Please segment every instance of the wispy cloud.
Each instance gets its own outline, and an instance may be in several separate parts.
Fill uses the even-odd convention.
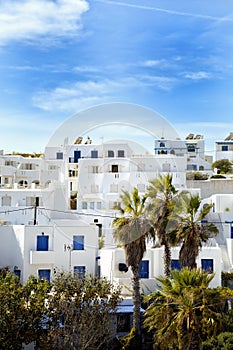
[[[112,5],[114,5],[128,7],[140,9],[153,11],[160,12],[172,15],[182,16],[189,17],[212,20],[216,21],[233,21],[233,18],[229,16],[225,17],[219,17],[201,14],[186,12],[171,10],[158,7],[141,5],[136,4],[132,4],[119,1],[103,0],[96,0],[94,1]]]
[[[58,87],[53,90],[40,92],[32,99],[35,106],[41,109],[49,111],[68,111],[71,113],[75,112],[81,108],[86,108],[94,104],[103,103],[111,101],[117,101],[123,98],[125,93],[130,93],[135,89],[154,86],[156,88],[162,90],[170,90],[176,81],[172,78],[160,76],[142,75],[122,78],[116,80],[104,79],[96,81],[90,80],[77,82],[69,86]]]
[[[88,2],[84,0],[58,0],[54,1],[50,0],[24,0],[20,1],[16,0],[0,1],[0,45],[6,44],[8,42],[14,40],[24,40],[31,41],[38,40],[42,38],[47,41],[52,38],[58,38],[76,36],[81,28],[81,17],[89,8]]]
[[[191,79],[192,80],[197,81],[205,79],[209,79],[211,78],[211,74],[208,72],[203,71],[200,71],[196,72],[188,72],[184,73],[184,77],[187,79]]]

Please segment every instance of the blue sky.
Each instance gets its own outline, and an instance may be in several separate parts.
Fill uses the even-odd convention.
[[[127,0],[123,1],[95,0],[88,1],[82,0],[0,0],[0,107],[1,139],[0,148],[6,152],[19,151],[39,152],[43,151],[51,135],[67,118],[88,107],[107,102],[126,102],[139,104],[152,109],[164,116],[176,129],[182,138],[190,132],[204,134],[210,154],[214,148],[214,139],[224,139],[233,127],[233,0],[218,1],[202,0],[189,1],[153,0]]]

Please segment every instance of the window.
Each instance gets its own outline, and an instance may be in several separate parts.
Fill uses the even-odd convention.
[[[171,262],[171,270],[179,270],[180,271],[181,270],[180,261],[177,259],[172,259]]]
[[[118,185],[116,184],[110,184],[110,192],[114,192],[112,193],[118,192]]]
[[[130,331],[131,327],[131,320],[130,313],[120,313],[118,314],[117,315],[117,333],[127,332],[128,333]]]
[[[230,230],[231,239],[233,239],[233,225],[231,225]]]
[[[79,235],[75,235],[74,237],[73,235],[73,250],[84,250],[84,236]]]
[[[118,171],[118,165],[112,165],[111,170],[113,173],[117,173]]]
[[[99,173],[99,167],[97,166],[92,166],[91,169],[91,173]]]
[[[21,274],[21,270],[19,269],[14,269],[14,273],[20,280]]]
[[[35,250],[40,251],[48,251],[48,247],[49,237],[48,235],[40,235],[42,236],[37,236],[37,249]]]
[[[187,151],[190,152],[195,152],[196,150],[195,144],[190,144],[188,145],[187,146]]]
[[[203,270],[209,273],[213,273],[213,259],[201,259],[201,264],[202,270]]]
[[[85,273],[86,267],[84,266],[74,266],[74,273],[77,277],[81,279],[85,277]]]
[[[142,260],[139,266],[139,274],[140,278],[149,278],[149,261],[147,260]]]
[[[40,279],[45,279],[50,282],[50,278],[51,270],[49,269],[41,269],[39,270],[38,271],[38,275]]]
[[[78,163],[78,161],[81,157],[81,151],[77,150],[75,151],[74,152],[74,163]]]
[[[98,150],[92,150],[91,153],[91,158],[98,158]]]
[[[108,155],[109,159],[110,157],[114,157],[114,151],[110,150],[108,150]]]
[[[11,206],[11,197],[9,196],[6,196],[2,197],[2,206]]]
[[[124,150],[118,150],[118,157],[124,157]]]
[[[160,147],[162,147],[160,148],[165,147],[165,143],[164,142],[160,142]]]
[[[91,187],[91,193],[98,193],[99,191],[99,186],[95,184],[92,184]]]
[[[223,145],[222,147],[222,151],[228,151],[228,146],[227,145]]]
[[[90,209],[94,210],[95,204],[92,200],[90,203]]]
[[[82,202],[82,209],[87,209],[87,202]]]
[[[170,172],[170,164],[169,163],[165,163],[163,164],[162,165],[162,171],[165,172]]]
[[[63,159],[63,152],[57,152],[56,157],[56,159]]]
[[[100,210],[102,209],[102,202],[97,202],[97,209]]]

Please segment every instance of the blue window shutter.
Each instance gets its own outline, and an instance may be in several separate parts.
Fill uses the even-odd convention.
[[[77,150],[75,151],[74,152],[74,163],[78,163],[78,161],[81,157],[81,151]]]
[[[177,259],[172,259],[171,262],[171,270],[179,270],[180,271],[181,270],[180,261]]]
[[[74,266],[74,273],[77,277],[81,279],[85,277],[85,273],[86,267],[84,266]]]
[[[98,150],[92,150],[91,153],[91,158],[98,158]]]
[[[140,278],[149,278],[149,262],[148,260],[145,260],[141,261],[141,262],[139,266],[139,274]]]
[[[231,240],[233,237],[233,225],[231,225]]]
[[[46,235],[42,236],[37,236],[37,251],[48,251],[48,245],[49,237],[48,235],[44,236]]]
[[[38,275],[41,280],[43,278],[49,281],[50,283],[50,278],[51,270],[49,269],[41,269],[39,270],[38,271]]]
[[[209,273],[213,273],[213,259],[201,259],[201,264],[202,270],[207,272]]]
[[[76,235],[77,236],[73,236],[73,250],[84,250],[84,236]]]

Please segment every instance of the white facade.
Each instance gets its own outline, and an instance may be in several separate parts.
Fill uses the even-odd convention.
[[[215,153],[215,157],[216,161],[219,160],[223,159],[227,159],[231,161],[233,161],[233,134],[231,131],[230,134],[224,139],[226,140],[216,141],[215,144],[216,149]]]
[[[183,142],[176,137],[154,138],[154,147],[147,153],[134,142],[125,140],[95,144],[90,141],[85,144],[75,138],[73,144],[58,142],[59,146],[47,145],[43,158],[25,158],[21,156],[8,156],[0,155],[0,224],[0,267],[9,266],[12,271],[21,271],[21,279],[24,283],[30,274],[49,273],[51,279],[55,271],[63,270],[80,273],[84,272],[105,276],[123,286],[125,296],[131,287],[130,283],[131,273],[119,271],[119,263],[124,263],[124,253],[122,249],[117,249],[112,234],[112,220],[118,214],[112,207],[120,201],[122,189],[130,191],[136,186],[141,194],[145,193],[150,180],[155,179],[158,174],[172,173],[174,186],[179,190],[186,189],[186,171],[211,171],[211,165],[204,160],[204,141],[202,137],[192,135]],[[231,271],[233,259],[233,247],[229,233],[229,224],[224,222],[225,209],[227,205],[227,215],[229,221],[233,208],[232,199],[218,195],[205,201],[215,203],[215,211],[211,214],[218,223],[220,232],[217,239],[210,242],[202,249],[198,257],[198,266],[202,266],[203,259],[211,260],[215,275],[213,286],[221,285],[221,271]],[[155,277],[163,274],[163,248],[149,248],[144,257],[145,265],[144,276],[141,280],[143,293],[151,292],[157,286]],[[179,248],[172,250],[172,258],[177,261]],[[98,249],[100,239],[104,242],[104,248]]]

